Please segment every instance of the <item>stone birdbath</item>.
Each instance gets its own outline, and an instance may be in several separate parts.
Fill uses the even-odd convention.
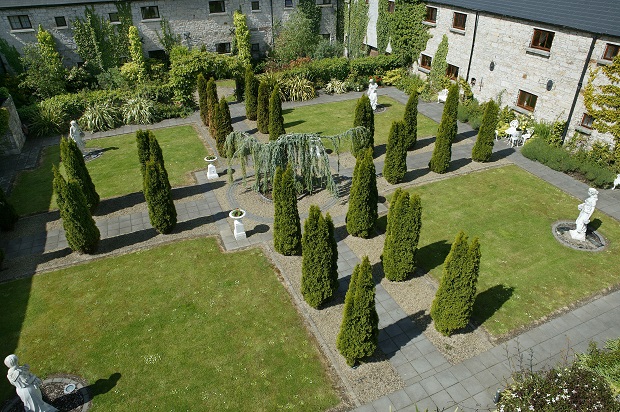
[[[217,160],[217,156],[213,155],[208,155],[204,157],[204,161],[208,162],[207,175],[207,179],[210,180],[217,179],[218,177],[217,171],[215,166],[213,163]]]
[[[245,239],[246,235],[243,224],[242,219],[246,214],[245,210],[238,208],[229,211],[229,217],[234,220],[234,236],[236,240]]]

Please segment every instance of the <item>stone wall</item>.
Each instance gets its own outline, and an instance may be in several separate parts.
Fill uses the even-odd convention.
[[[19,154],[25,142],[25,136],[22,131],[22,125],[13,101],[12,97],[9,96],[3,103],[1,107],[7,109],[9,113],[9,129],[2,135],[0,135],[0,156]]]

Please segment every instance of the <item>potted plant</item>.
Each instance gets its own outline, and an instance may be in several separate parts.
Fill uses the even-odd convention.
[[[216,161],[217,160],[217,156],[213,155],[214,154],[210,154],[204,157],[204,161],[211,163]]]
[[[240,219],[244,217],[246,213],[246,211],[240,208],[235,208],[229,212],[229,217],[233,219]]]

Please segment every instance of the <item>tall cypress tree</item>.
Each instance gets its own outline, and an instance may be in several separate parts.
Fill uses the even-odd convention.
[[[494,147],[495,131],[497,126],[499,109],[498,105],[493,100],[489,100],[486,104],[481,125],[479,129],[477,139],[472,151],[472,160],[479,162],[487,162],[491,160],[493,145]]]
[[[273,195],[274,205],[274,246],[277,251],[284,255],[297,255],[301,253],[301,228],[297,203],[297,198],[295,186],[295,178],[293,170],[290,163],[283,173],[280,168],[276,169],[276,177],[274,180]]]
[[[349,198],[349,206],[346,217],[346,227],[348,232],[353,236],[367,238],[371,235],[378,216],[377,201],[378,203],[378,192],[376,182],[376,170],[372,158],[373,148],[368,148],[362,151],[356,162],[353,175]]]
[[[415,89],[411,94],[406,104],[404,116],[404,120],[406,127],[405,136],[406,134],[406,146],[407,150],[413,150],[414,147],[417,141],[417,122],[418,108],[417,110],[418,102],[418,94]]]
[[[328,230],[328,236],[332,252],[331,255],[331,278],[333,283],[332,286],[335,292],[339,288],[338,271],[338,250],[337,241],[335,237],[335,229],[333,221],[330,214],[326,212],[325,220]]]
[[[247,64],[245,71],[245,101],[246,115],[247,119],[252,120],[257,120],[258,91],[259,83],[255,76],[251,66]]]
[[[15,209],[12,204],[8,201],[2,188],[0,188],[0,229],[5,230],[13,230],[14,226],[17,221],[19,217]]]
[[[163,165],[152,158],[146,163],[144,181],[144,194],[148,208],[151,225],[159,232],[165,234],[170,233],[173,229],[177,222],[177,215],[173,200],[169,182]]]
[[[282,111],[282,105],[280,95],[280,88],[276,85],[273,90],[269,102],[269,140],[276,140],[280,135],[285,134],[284,121]]]
[[[62,137],[60,143],[61,160],[66,171],[68,180],[74,180],[78,182],[81,187],[91,214],[95,211],[100,201],[100,197],[95,188],[85,163],[83,155],[75,142],[71,139]]]
[[[370,132],[370,138],[368,147],[374,147],[374,113],[368,96],[365,93],[358,101],[356,106],[355,113],[354,122],[353,127],[362,126],[367,128]],[[354,147],[352,148],[353,154],[356,158],[360,151],[367,147]]]
[[[343,319],[337,339],[337,347],[339,351],[345,358],[348,365],[354,366],[357,361],[373,355],[378,345],[378,316],[375,304],[375,286],[368,257],[364,256],[361,263],[355,266],[345,298]]]
[[[449,91],[443,112],[441,121],[437,133],[434,150],[429,165],[430,170],[436,173],[442,174],[448,171],[451,158],[451,146],[458,132],[457,119],[459,86],[456,83],[450,86]]]
[[[207,123],[212,137],[214,137],[216,129],[213,128],[214,119],[219,101],[217,93],[217,86],[215,82],[214,78],[210,78],[207,84],[206,92],[207,110]]]
[[[406,124],[402,121],[394,121],[389,134],[383,171],[383,175],[387,182],[392,184],[396,184],[402,181],[407,171],[406,156],[407,158],[406,139],[405,133],[407,129]]]
[[[226,152],[224,147],[226,138],[233,130],[230,112],[228,104],[225,98],[223,96],[220,101],[217,113],[217,123],[216,144],[218,153],[223,157],[226,157]]]
[[[269,106],[271,87],[265,82],[261,81],[259,85],[258,91],[257,106],[257,127],[260,132],[265,134],[269,133]]]
[[[139,163],[142,176],[144,176],[145,166],[150,157],[150,136],[152,133],[151,131],[139,129],[136,133],[136,138],[138,154]]]
[[[197,86],[199,105],[200,113],[200,117],[204,125],[207,126],[209,125],[208,116],[207,81],[201,72],[197,78]]]

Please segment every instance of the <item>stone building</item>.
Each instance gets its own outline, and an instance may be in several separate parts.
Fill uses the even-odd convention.
[[[531,114],[538,120],[554,121],[559,120],[568,122],[567,138],[571,137],[575,131],[612,142],[611,135],[599,135],[592,127],[592,118],[587,114],[583,101],[583,90],[588,80],[588,70],[611,63],[620,50],[620,6],[617,1],[593,0],[586,2],[575,0],[502,0],[434,0],[427,2],[427,14],[424,22],[432,36],[414,66],[415,70],[424,74],[429,72],[437,48],[444,34],[448,36],[447,75],[453,78],[460,76],[470,82],[475,96],[480,102],[501,96],[502,105],[507,105],[520,113]],[[371,27],[376,20],[378,0],[370,0],[369,11],[368,46],[376,47],[376,27]],[[596,81],[603,81],[601,73]]]

